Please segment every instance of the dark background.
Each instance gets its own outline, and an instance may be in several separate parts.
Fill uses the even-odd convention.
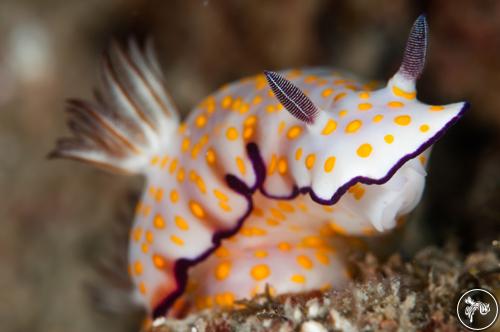
[[[442,244],[451,239],[465,252],[488,243],[499,235],[500,203],[500,2],[493,0],[470,1],[352,0],[338,1],[330,0],[174,0],[0,0],[0,331],[133,331],[126,319],[108,314],[96,314],[84,285],[100,283],[94,267],[114,250],[124,254],[126,244],[112,241],[120,211],[131,211],[129,193],[140,191],[141,180],[108,174],[74,162],[45,160],[56,138],[68,133],[65,127],[64,100],[69,97],[89,97],[97,81],[100,55],[112,39],[124,40],[129,36],[153,36],[163,66],[167,85],[180,109],[185,113],[198,101],[222,84],[267,69],[323,65],[350,70],[362,77],[386,80],[398,68],[407,35],[414,19],[422,12],[427,12],[431,32],[427,66],[418,87],[420,100],[434,104],[468,100],[472,105],[471,110],[435,147],[430,164],[428,183],[423,203],[405,235],[407,247],[404,251],[409,259],[413,250],[426,244]]]

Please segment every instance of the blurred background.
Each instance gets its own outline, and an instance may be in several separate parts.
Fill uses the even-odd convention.
[[[89,97],[97,81],[101,54],[113,38],[123,41],[130,36],[154,38],[166,78],[166,85],[184,114],[202,98],[222,84],[267,69],[323,65],[349,70],[364,78],[386,80],[398,69],[407,35],[414,19],[422,12],[427,13],[431,31],[427,66],[418,86],[420,100],[435,104],[467,100],[472,104],[471,110],[434,148],[424,200],[404,236],[406,259],[417,248],[430,244],[441,245],[452,239],[464,253],[497,239],[500,233],[500,3],[495,0],[468,1],[366,0],[63,0],[0,0],[0,332],[33,331],[134,331],[136,326],[123,316],[97,313],[89,295],[88,286],[101,283],[94,267],[113,251],[125,254],[126,242],[113,242],[118,222],[130,223],[133,197],[141,188],[141,179],[111,175],[71,161],[49,161],[45,157],[58,137],[69,134],[65,126],[64,102],[69,97]]]

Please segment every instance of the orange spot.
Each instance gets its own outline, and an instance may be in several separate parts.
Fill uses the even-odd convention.
[[[312,169],[314,165],[316,157],[315,154],[310,154],[306,157],[305,164],[307,169]]]
[[[165,259],[161,256],[157,254],[155,254],[152,256],[152,260],[154,265],[157,269],[163,269],[165,268],[167,264]]]
[[[214,189],[213,192],[215,197],[220,200],[226,202],[230,199],[222,192],[216,189]]]
[[[315,254],[316,258],[320,263],[324,265],[328,265],[330,261],[328,255],[323,252],[324,251],[318,250]]]
[[[263,250],[257,250],[254,252],[254,256],[257,258],[264,258],[268,256],[268,255],[267,251]]]
[[[306,277],[303,275],[298,274],[294,274],[290,279],[291,281],[295,283],[304,284],[306,281]]]
[[[275,154],[274,153],[271,157],[271,160],[268,167],[268,174],[271,175],[273,174],[276,168],[277,164],[277,158]]]
[[[370,93],[366,91],[363,91],[359,93],[359,98],[362,99],[368,99],[370,97]]]
[[[149,194],[154,197],[155,195],[156,190],[154,186],[151,186],[149,189]]]
[[[261,208],[255,207],[254,208],[252,212],[252,214],[258,217],[262,217],[264,216],[264,212]]]
[[[275,111],[276,111],[276,107],[274,105],[270,104],[271,105],[267,105],[265,109],[266,109],[266,112],[271,113]]]
[[[255,130],[254,131],[254,127],[246,127],[243,132],[243,138],[246,140],[250,139],[253,135]]]
[[[361,111],[363,111],[370,110],[372,108],[372,104],[370,103],[361,103],[358,105],[358,109]]]
[[[324,89],[321,93],[322,98],[323,97],[327,97],[331,95],[334,91],[334,90],[330,88],[326,88],[328,89]]]
[[[371,145],[367,143],[363,143],[365,144],[360,145],[357,150],[357,155],[360,157],[365,158],[369,157],[372,151],[373,150]]]
[[[169,173],[172,174],[175,172],[175,171],[177,167],[178,161],[175,157],[170,164]]]
[[[409,92],[405,91],[394,85],[392,89],[393,92],[396,96],[401,97],[407,99],[414,99],[416,96],[416,92]]]
[[[164,158],[163,156],[160,167],[163,169],[165,168],[167,164],[169,159],[168,156],[165,156]]]
[[[232,97],[230,96],[225,96],[222,100],[221,104],[222,108],[227,109],[229,109],[231,107],[232,101]]]
[[[252,103],[252,104],[256,105],[261,103],[262,101],[262,97],[259,95],[257,95],[253,98]]]
[[[333,206],[323,206],[323,210],[327,212],[333,212],[335,210]]]
[[[324,171],[328,173],[332,171],[335,165],[336,159],[334,156],[331,156],[327,158],[324,164]]]
[[[304,80],[304,82],[310,84],[310,83],[314,83],[317,79],[318,81],[318,76],[314,75],[311,75],[307,76]]]
[[[356,184],[349,188],[348,191],[353,195],[356,200],[359,200],[364,196],[365,190],[363,187],[360,183],[356,183]]]
[[[201,143],[199,142],[195,144],[191,152],[191,157],[194,159],[196,159],[202,147]]]
[[[146,231],[145,236],[147,242],[151,244],[153,243],[154,237],[152,232],[150,231]]]
[[[170,198],[171,202],[175,204],[177,201],[178,203],[179,198],[179,194],[178,194],[177,190],[173,189],[170,193]]]
[[[224,295],[224,299],[226,306],[232,306],[234,302],[235,298],[234,294],[233,294],[230,292],[226,292]]]
[[[295,208],[290,203],[283,201],[279,201],[277,204],[278,207],[282,210],[286,212],[294,212],[295,210]]]
[[[339,113],[339,117],[341,117],[341,118],[346,116],[348,113],[348,111],[346,110],[341,110]]]
[[[135,242],[136,242],[140,241],[142,234],[142,230],[139,226],[138,228],[135,228],[132,233],[132,236]]]
[[[445,107],[440,105],[432,105],[434,106],[430,106],[429,109],[431,111],[441,111],[445,109]]]
[[[303,238],[302,239],[301,244],[306,247],[311,248],[315,248],[323,246],[325,244],[324,240],[317,236],[314,236],[310,235],[312,236],[307,236]]]
[[[388,144],[392,144],[394,140],[394,136],[390,134],[384,136],[384,141]]]
[[[219,204],[218,204],[221,209],[227,212],[233,211],[232,210],[232,209],[227,203],[223,202],[219,202]]]
[[[292,140],[298,137],[302,132],[302,127],[297,125],[291,126],[287,133],[287,138],[291,140]]]
[[[236,98],[233,102],[232,109],[234,111],[238,111],[242,105],[242,101],[241,97]]]
[[[136,261],[133,266],[134,266],[134,271],[135,275],[142,275],[143,271],[143,266],[141,262],[140,261]]]
[[[274,217],[280,220],[286,220],[286,216],[281,212],[278,210],[274,208],[270,208],[270,212],[272,215]]]
[[[202,178],[200,177],[198,177],[195,182],[195,183],[197,187],[197,188],[201,191],[199,192],[206,193],[206,187],[204,182]]]
[[[399,101],[391,101],[387,103],[388,106],[392,108],[397,108],[404,107],[404,103],[403,103]]]
[[[226,132],[226,136],[228,140],[233,141],[237,139],[238,137],[238,131],[233,127],[229,127]]]
[[[151,211],[151,206],[147,205],[145,207],[144,205],[143,211],[143,215],[146,217],[148,217]]]
[[[347,94],[344,92],[338,94],[334,97],[334,101],[337,102],[344,98]]]
[[[337,127],[337,123],[335,120],[331,119],[329,119],[326,124],[321,133],[323,135],[328,135],[335,131]]]
[[[251,227],[249,228],[252,236],[262,236],[267,235],[267,231],[264,229],[256,227]]]
[[[295,154],[295,158],[297,161],[300,160],[300,159],[302,155],[302,148],[299,147],[296,151]]]
[[[394,120],[395,123],[401,126],[406,126],[410,124],[411,122],[411,117],[408,115],[402,115],[395,117]]]
[[[265,264],[257,264],[259,265],[255,265],[251,270],[251,275],[255,280],[259,281],[264,279],[268,277],[270,274],[271,273],[269,267]]]
[[[184,134],[185,130],[186,132],[187,124],[185,123],[181,123],[178,129],[178,130],[180,134]]]
[[[199,218],[202,219],[205,217],[205,212],[201,205],[195,201],[190,201],[189,204],[190,209],[193,214],[194,215]]]
[[[215,252],[216,257],[221,258],[225,258],[229,256],[230,255],[229,251],[226,247],[220,246]]]
[[[205,305],[207,308],[211,308],[213,305],[213,298],[211,296],[207,296],[205,299]]]
[[[280,158],[278,162],[278,169],[279,173],[283,175],[286,174],[288,166],[287,167],[287,162],[285,158]]]
[[[189,230],[189,225],[187,221],[180,216],[175,216],[174,221],[177,227],[182,230],[185,231]]]
[[[151,159],[150,163],[154,166],[155,165],[159,162],[159,156],[153,156]]]
[[[285,128],[286,123],[284,122],[286,121],[280,121],[278,128],[278,134],[281,134]]]
[[[426,124],[422,124],[424,125],[421,125],[419,129],[420,129],[421,132],[427,132],[429,130],[429,126]]]
[[[304,255],[298,255],[296,259],[298,264],[305,269],[309,269],[308,270],[313,268],[313,263],[310,258]]]
[[[303,203],[299,203],[298,205],[299,209],[300,209],[304,212],[307,212],[308,210],[307,206]]]
[[[243,124],[245,125],[243,126],[251,126],[255,125],[257,121],[257,117],[255,115],[251,115],[247,117]]]
[[[221,294],[217,294],[215,297],[215,301],[217,305],[222,306],[224,306],[225,305],[224,296],[222,293]]]
[[[287,242],[280,242],[278,245],[278,249],[282,251],[290,251],[291,249],[291,245]]]
[[[372,120],[375,124],[376,123],[380,122],[383,118],[383,115],[379,114],[378,114],[376,115],[372,118]]]
[[[180,167],[177,175],[177,179],[181,184],[184,181],[185,177],[185,172],[184,168]]]
[[[347,231],[341,226],[333,222],[330,222],[330,228],[336,233],[342,235],[346,235],[347,233]]]
[[[267,218],[269,219],[266,219],[266,224],[270,226],[277,226],[281,223],[279,221],[271,218]]]
[[[143,253],[147,254],[149,250],[149,247],[147,243],[143,243],[141,246],[141,249]]]
[[[361,230],[363,234],[363,235],[368,236],[372,236],[376,234],[377,232],[374,228],[370,227],[365,227]]]
[[[164,218],[159,214],[158,214],[154,217],[153,222],[154,228],[161,229],[165,228],[166,223],[165,222]]]
[[[208,141],[209,137],[206,133],[205,135],[203,135],[200,139],[198,143],[199,145],[204,146]]]
[[[242,158],[240,157],[236,157],[236,164],[241,174],[244,175],[246,174],[246,169],[245,164]]]
[[[352,120],[345,128],[345,132],[348,133],[354,133],[358,131],[361,128],[362,124],[361,120]]]
[[[157,202],[161,202],[161,201],[163,197],[163,189],[159,188],[158,189],[155,194],[155,199]]]
[[[201,114],[200,116],[199,114],[195,121],[196,127],[201,128],[205,127],[205,126],[207,122],[207,117],[205,115]]]
[[[190,139],[188,138],[184,138],[181,145],[181,150],[182,152],[186,152],[189,149],[190,145]]]
[[[216,158],[215,151],[211,148],[209,148],[206,153],[206,160],[209,165],[211,165],[215,164]]]
[[[175,244],[179,246],[183,246],[184,244],[184,240],[179,237],[175,235],[171,235],[170,238],[171,241]]]
[[[139,288],[139,292],[144,295],[147,293],[147,289],[144,282],[140,282],[138,288]]]
[[[215,278],[220,281],[226,279],[229,275],[231,271],[231,263],[227,261],[224,261],[217,265],[215,271]]]

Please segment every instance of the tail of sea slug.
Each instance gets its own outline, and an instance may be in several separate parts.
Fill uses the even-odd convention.
[[[74,137],[59,139],[56,147],[49,157],[60,157],[80,160],[104,168],[132,174],[140,173],[160,147],[168,144],[170,136],[179,125],[179,117],[175,107],[164,87],[162,75],[151,42],[147,42],[143,50],[135,41],[131,40],[125,52],[117,43],[113,43],[102,62],[102,87],[95,92],[95,101],[69,100],[67,110],[70,115],[69,125]]]

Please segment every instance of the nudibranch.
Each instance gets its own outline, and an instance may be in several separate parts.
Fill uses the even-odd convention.
[[[182,122],[171,98],[164,89],[162,73],[150,43],[142,48],[132,41],[126,51],[114,44],[103,62],[102,78],[104,88],[100,89],[95,102],[73,100],[69,102],[70,127],[75,136],[59,140],[53,156],[76,159],[129,174],[143,174],[146,179],[146,187],[136,209],[136,217],[130,233],[129,272],[135,284],[134,297],[143,304],[152,317],[164,316],[171,308],[186,308],[190,312],[213,306],[230,307],[236,299],[248,298],[267,287],[274,295],[343,286],[349,279],[339,244],[339,235],[372,235],[395,228],[398,220],[414,209],[422,196],[426,173],[425,167],[431,145],[467,110],[467,103],[463,102],[440,106],[421,103],[416,99],[416,82],[424,67],[428,32],[426,20],[423,14],[414,22],[399,70],[386,85],[378,88],[372,83],[360,83],[347,74],[323,68],[274,72],[270,71],[226,85],[202,101]]]

